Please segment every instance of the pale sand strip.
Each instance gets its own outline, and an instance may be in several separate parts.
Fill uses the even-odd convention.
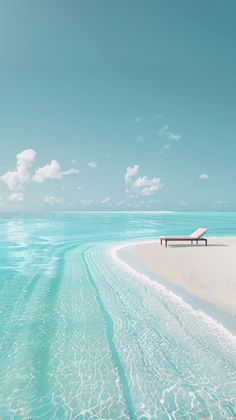
[[[175,284],[184,288],[190,293],[213,304],[225,311],[236,316],[236,238],[210,238],[208,241],[208,248],[203,245],[196,246],[183,243],[172,243],[166,248],[158,242],[150,242],[135,245],[134,250],[135,254],[143,265],[150,271]]]

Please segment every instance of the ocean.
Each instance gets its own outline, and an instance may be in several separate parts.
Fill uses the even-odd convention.
[[[163,234],[188,234],[199,227],[209,227],[208,236],[236,236],[236,213],[225,212],[205,213],[169,212],[70,213],[26,214],[0,214],[0,225],[0,419],[160,419],[236,419],[236,337],[223,325],[203,312],[194,310],[190,305],[155,280],[139,274],[120,261],[113,249],[128,242],[155,239]]]

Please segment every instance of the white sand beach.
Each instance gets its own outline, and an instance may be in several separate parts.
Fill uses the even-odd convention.
[[[135,253],[138,258],[147,268],[150,271],[157,274],[175,284],[184,288],[190,293],[211,303],[232,315],[236,315],[236,238],[218,238],[208,238],[208,246],[201,245],[197,246],[183,243],[172,243],[166,248],[160,245],[159,241],[135,245]]]

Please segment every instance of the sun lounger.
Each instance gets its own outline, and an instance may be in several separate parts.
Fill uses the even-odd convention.
[[[162,246],[163,240],[165,244],[165,247],[167,247],[167,243],[170,241],[191,241],[191,245],[192,244],[195,242],[197,245],[199,241],[201,241],[205,242],[205,246],[207,246],[207,239],[202,237],[207,231],[209,229],[205,228],[200,228],[195,231],[189,236],[164,236],[160,237],[160,242]]]

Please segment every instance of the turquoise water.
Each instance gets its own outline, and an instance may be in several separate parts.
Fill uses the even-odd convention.
[[[119,262],[114,252],[108,246],[134,240],[155,238],[161,234],[186,234],[201,226],[209,226],[209,236],[236,236],[236,213],[199,213],[125,214],[60,213],[43,215],[0,215],[1,236],[0,276],[0,419],[198,419],[202,418],[221,419],[236,419],[236,338],[221,325],[203,314],[194,310],[170,292],[153,281],[138,274]]]

